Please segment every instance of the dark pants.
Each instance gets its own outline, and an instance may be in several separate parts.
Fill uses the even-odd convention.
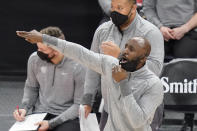
[[[108,117],[108,113],[103,110],[102,114],[101,115],[100,122],[99,127],[100,125],[100,131],[103,131],[105,126],[107,122]]]
[[[155,113],[154,118],[151,124],[152,131],[158,131],[160,126],[161,126],[163,118],[163,114],[164,104],[161,104],[157,109]],[[103,131],[107,121],[108,115],[108,113],[104,111],[103,111],[101,115],[100,124],[100,131]]]
[[[193,128],[194,120],[194,113],[185,113],[184,119],[186,124],[187,122],[188,126],[192,126]]]
[[[153,120],[150,126],[151,126],[152,130],[153,131],[159,131],[159,128],[162,124],[164,113],[164,103],[163,103],[156,109],[155,114]]]
[[[167,43],[166,40],[164,44],[165,50],[165,61],[168,62],[168,59],[179,58],[197,58],[197,32],[196,32],[193,30],[191,30],[191,31],[184,35],[184,37],[179,40],[169,40]]]
[[[53,129],[49,131],[80,131],[79,119],[77,118],[78,119],[70,120],[69,120],[65,122],[60,125],[59,125]],[[56,117],[56,115],[51,114],[47,114],[46,118],[44,119],[46,120],[50,120]]]

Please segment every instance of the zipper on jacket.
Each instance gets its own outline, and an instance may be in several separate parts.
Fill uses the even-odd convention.
[[[121,36],[120,46],[121,46],[124,34],[123,31],[122,32],[119,28],[119,33],[120,31],[122,38]]]
[[[53,73],[52,86],[53,88],[54,86],[55,77],[56,71],[56,65],[55,65]]]

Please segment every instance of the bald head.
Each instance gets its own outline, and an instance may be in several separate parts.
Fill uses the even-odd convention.
[[[151,46],[149,42],[146,38],[140,37],[134,37],[128,41],[128,44],[132,44],[130,45],[134,44],[140,46],[138,47],[142,49],[139,50],[142,50],[142,55],[146,56],[147,58],[149,55],[151,50]]]

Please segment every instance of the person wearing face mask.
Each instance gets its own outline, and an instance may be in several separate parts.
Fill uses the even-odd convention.
[[[85,68],[71,60],[65,57],[60,52],[46,46],[40,46],[37,51],[32,54],[28,60],[28,64],[27,79],[25,83],[24,94],[22,101],[23,107],[19,110],[20,114],[19,115],[17,110],[13,112],[14,118],[18,121],[23,121],[26,114],[32,109],[32,113],[44,112],[48,113],[44,121],[39,122],[40,127],[38,131],[48,131],[46,130],[55,131],[66,131],[64,130],[73,131],[80,131],[78,116],[79,104],[80,104],[83,91]],[[43,34],[47,34],[61,39],[65,39],[63,34],[61,30],[57,27],[48,27],[39,31]],[[37,44],[42,44],[41,42]]]
[[[164,54],[164,41],[161,33],[156,26],[145,20],[138,14],[136,10],[137,6],[135,0],[111,0],[111,6],[110,21],[104,23],[98,27],[94,35],[91,47],[91,50],[95,52],[113,56],[117,58],[120,54],[120,50],[124,48],[125,44],[128,40],[128,39],[133,37],[138,36],[144,37],[149,40],[152,49],[147,59],[147,65],[150,70],[158,76],[160,75],[163,66]],[[104,109],[101,118],[100,127],[102,131],[107,120],[108,109],[107,111],[108,102],[106,92],[107,92],[106,87],[109,87],[108,83],[101,75],[94,71],[88,69],[86,74],[84,90],[84,94],[83,98],[82,103],[85,107],[86,117],[90,113],[92,109],[92,105],[94,101],[94,97],[98,89],[102,88],[101,89],[102,96],[104,100]],[[163,117],[162,112],[163,114],[163,105],[157,110],[159,110],[155,115],[159,117],[156,120],[156,124],[153,124],[153,129],[154,131],[158,130],[159,126],[161,123]]]
[[[108,82],[108,86],[105,87],[107,92],[106,92],[108,103],[107,107],[109,116],[104,131],[152,131],[150,124],[154,116],[155,111],[158,106],[162,103],[163,97],[163,87],[162,83],[158,77],[154,73],[148,69],[147,64],[147,59],[151,51],[151,47],[147,39],[140,37],[133,37],[127,41],[119,59],[113,57],[108,55],[99,54],[89,50],[77,44],[45,35],[43,35],[36,31],[28,32],[19,31],[17,34],[18,36],[23,37],[32,43],[42,42],[46,45],[50,47],[55,49],[59,49],[65,56],[74,60],[84,65],[102,75],[103,79]],[[39,44],[38,46],[44,46]]]

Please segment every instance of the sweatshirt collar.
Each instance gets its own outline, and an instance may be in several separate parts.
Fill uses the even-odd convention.
[[[123,33],[127,33],[134,29],[135,29],[137,21],[139,17],[138,13],[136,11],[136,13],[135,17],[131,23],[126,29],[122,30]]]
[[[129,79],[137,77],[140,77],[145,75],[148,69],[147,64],[144,65],[144,66],[137,70],[133,72],[129,72]]]
[[[55,65],[58,67],[62,67],[67,60],[67,59],[69,59],[64,56],[62,60],[59,64]]]

